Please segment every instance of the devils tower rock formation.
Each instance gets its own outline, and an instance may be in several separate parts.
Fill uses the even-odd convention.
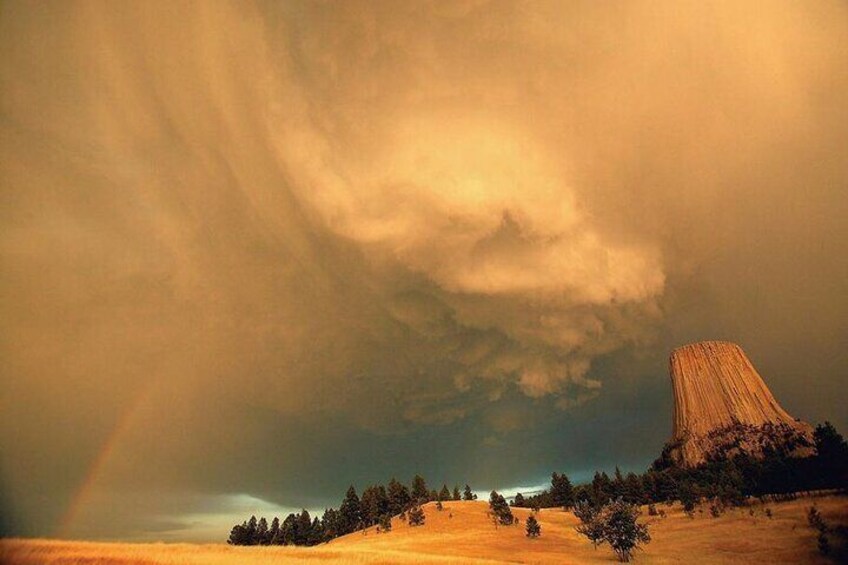
[[[766,449],[784,449],[790,452],[810,452],[812,427],[792,417],[780,406],[757,371],[739,346],[730,342],[706,341],[675,348],[670,357],[669,369],[675,398],[673,435],[669,454],[675,462],[688,466],[696,465],[707,459],[731,455],[742,450],[755,455]]]

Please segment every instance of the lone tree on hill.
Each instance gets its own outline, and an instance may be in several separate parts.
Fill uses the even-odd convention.
[[[466,484],[464,489],[463,496],[463,500],[468,501],[474,500],[474,496],[469,485],[467,484]]]
[[[408,512],[408,521],[409,525],[413,527],[420,526],[424,525],[426,517],[424,512],[420,505],[415,504]]]
[[[603,539],[614,550],[620,561],[629,562],[632,556],[632,552],[642,544],[649,543],[651,538],[646,525],[636,522],[640,512],[637,507],[626,502],[619,498],[604,509],[604,532]]]
[[[651,539],[646,525],[636,522],[640,513],[637,507],[626,502],[621,497],[599,509],[584,501],[577,503],[573,511],[581,523],[576,529],[580,534],[586,536],[596,548],[603,543],[609,544],[621,562],[628,562],[632,557],[632,552],[642,544],[649,543]]]
[[[490,513],[496,526],[499,524],[504,525],[512,525],[515,520],[510,508],[504,497],[495,491],[491,491],[489,503],[490,509]]]
[[[541,532],[541,527],[538,521],[532,513],[526,520],[526,524],[525,528],[526,532],[526,536],[532,539],[540,536]]]

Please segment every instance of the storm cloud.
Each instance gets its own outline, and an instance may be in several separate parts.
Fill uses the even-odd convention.
[[[784,406],[797,417],[845,426],[848,313],[848,9],[844,3],[472,2],[5,3],[0,11],[0,231],[2,338],[0,486],[4,534],[153,539],[221,539],[212,526],[254,511],[334,505],[346,487],[422,473],[435,483],[469,482],[480,489],[542,483],[553,469],[580,476],[597,467],[643,468],[671,433],[666,357],[670,347],[705,338],[740,342]]]

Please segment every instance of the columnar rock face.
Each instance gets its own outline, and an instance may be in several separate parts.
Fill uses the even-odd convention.
[[[739,346],[730,342],[706,341],[677,348],[671,354],[669,368],[675,398],[673,435],[671,457],[685,465],[696,465],[719,452],[731,449],[744,450],[755,454],[767,444],[791,442],[804,450],[804,443],[810,440],[812,430],[809,425],[790,416],[778,403],[757,371]]]

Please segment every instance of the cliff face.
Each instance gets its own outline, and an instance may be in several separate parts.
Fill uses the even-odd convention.
[[[687,345],[674,350],[670,357],[669,369],[675,397],[672,458],[685,465],[696,465],[712,454],[730,449],[744,450],[755,454],[767,444],[771,446],[795,442],[803,446],[811,437],[811,427],[789,415],[778,403],[741,348],[731,342],[707,341]]]

